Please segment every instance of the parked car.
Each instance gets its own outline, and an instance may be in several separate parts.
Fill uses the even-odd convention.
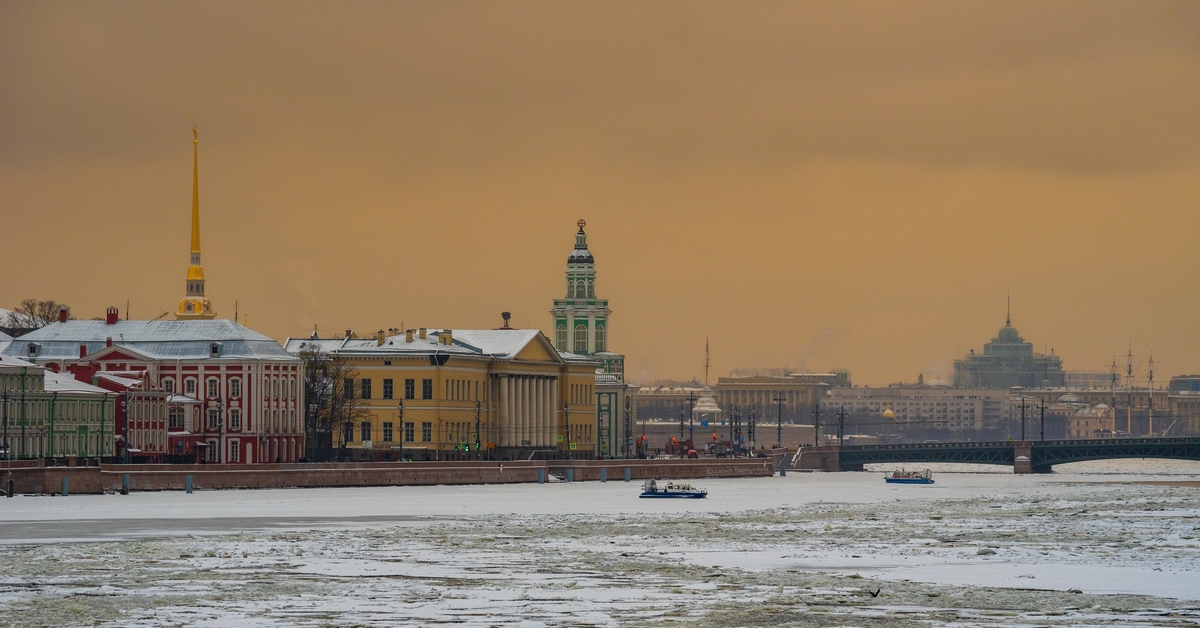
[[[694,449],[689,449],[687,453],[687,457],[690,458],[698,458],[699,456],[698,451]]]

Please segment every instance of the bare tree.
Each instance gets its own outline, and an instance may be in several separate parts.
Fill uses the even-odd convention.
[[[308,407],[304,409],[305,427],[309,443],[310,458],[315,461],[318,457],[317,451],[326,452],[331,450],[330,438],[329,407],[332,394],[332,388],[328,372],[330,357],[318,344],[314,343],[302,349],[299,355],[302,361],[304,375],[305,397]]]
[[[69,319],[74,319],[69,314],[69,307],[54,300],[25,299],[1,321],[4,327],[25,333],[50,325],[58,320],[60,307],[67,307]]]
[[[359,377],[359,372],[346,358],[334,353],[327,362],[326,372],[329,379],[330,397],[328,416],[332,440],[338,443],[338,458],[343,460],[348,442],[353,439],[353,429],[359,422],[370,418],[369,410],[355,391],[355,384]]]

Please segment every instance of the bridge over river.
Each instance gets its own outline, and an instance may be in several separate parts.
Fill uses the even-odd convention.
[[[1012,465],[1015,473],[1049,473],[1054,465],[1080,461],[1125,458],[1168,458],[1200,461],[1200,438],[1137,438],[1124,439],[969,442],[849,446],[830,446],[802,448],[793,461],[794,468],[833,471],[859,471],[866,464],[895,463],[925,463],[942,462],[1005,465]]]

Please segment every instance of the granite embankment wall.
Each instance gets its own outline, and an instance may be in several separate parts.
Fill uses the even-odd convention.
[[[771,476],[776,463],[773,458],[743,459],[564,461],[337,463],[310,464],[45,466],[44,461],[13,461],[14,493],[59,493],[66,477],[70,494],[93,494],[122,489],[127,479],[130,491],[185,490],[190,475],[193,489],[351,487],[364,486],[487,484],[537,482],[540,474],[570,475],[574,481],[601,480],[601,469],[605,469],[608,481],[623,481],[626,467],[630,469],[631,479],[690,479]]]

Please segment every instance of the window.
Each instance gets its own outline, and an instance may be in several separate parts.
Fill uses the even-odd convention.
[[[393,379],[388,378],[383,380],[383,388],[382,392],[383,396],[382,398],[386,400],[394,399],[394,390]]]
[[[433,379],[422,379],[422,399],[433,399]]]
[[[170,393],[174,393],[174,379],[170,378],[167,378],[162,381],[162,385],[164,390]]]
[[[229,455],[227,461],[231,463],[235,463],[239,462],[239,451],[240,453],[239,440],[229,440]]]
[[[240,378],[233,378],[229,380],[229,396],[232,398],[241,398],[241,382]]]
[[[184,429],[184,409],[177,407],[169,409],[168,416],[168,425],[169,429],[173,429],[180,430]]]
[[[573,280],[569,280],[567,287],[567,298],[572,299],[570,298],[575,298],[575,284]]]
[[[587,283],[587,298],[594,298],[594,288],[593,281],[589,279]]]
[[[567,330],[565,324],[559,324],[556,329],[556,346],[559,351],[567,351]]]
[[[422,422],[422,442],[432,442],[432,422]]]
[[[240,409],[230,409],[229,428],[232,430],[241,430],[241,413]]]
[[[405,379],[404,390],[404,399],[415,399],[415,379]]]
[[[595,333],[595,352],[601,352],[605,351],[604,344],[604,339],[605,329],[603,325],[597,325]]]
[[[346,443],[353,441],[354,432],[352,423],[345,423],[343,426],[343,442]]]
[[[367,378],[360,379],[361,398],[365,400],[372,398],[372,380]]]
[[[215,431],[219,429],[220,415],[219,411],[216,409],[208,409],[208,431]]]
[[[360,440],[364,442],[372,440],[372,426],[371,422],[367,421],[363,421],[360,425]]]
[[[352,399],[354,395],[354,382],[353,378],[344,378],[343,392],[346,398]]]
[[[188,378],[185,382],[185,394],[191,396],[195,396],[196,392],[196,380],[192,378]]]
[[[575,326],[575,347],[574,352],[578,354],[587,353],[587,327],[581,324]]]
[[[213,440],[206,441],[208,446],[204,448],[206,449],[205,456],[206,461],[211,462],[215,462],[216,458],[217,448],[216,450],[217,441]]]
[[[404,422],[404,442],[414,442],[414,422]]]
[[[383,431],[382,440],[385,442],[393,442],[393,422],[384,422],[382,425]]]

